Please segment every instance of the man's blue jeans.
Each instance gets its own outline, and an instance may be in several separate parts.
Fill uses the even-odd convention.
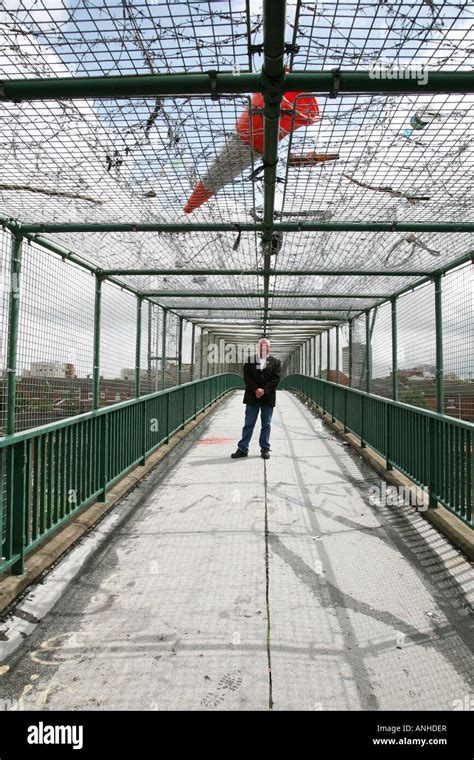
[[[261,450],[270,450],[270,439],[271,423],[273,411],[273,407],[257,404],[246,404],[245,421],[242,433],[242,437],[238,444],[238,448],[245,453],[248,453],[248,449],[260,409],[261,411],[261,430],[259,439],[259,443]]]

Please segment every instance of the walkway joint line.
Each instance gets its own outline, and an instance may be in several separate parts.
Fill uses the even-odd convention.
[[[267,625],[266,647],[267,651],[268,672],[269,678],[269,709],[273,710],[273,692],[271,660],[271,622],[270,613],[269,590],[269,534],[268,511],[267,484],[267,476],[266,461],[264,461],[264,495],[265,517],[265,562],[266,584],[266,603]]]

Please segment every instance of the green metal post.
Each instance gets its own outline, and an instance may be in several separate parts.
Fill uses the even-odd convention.
[[[211,367],[210,365],[209,358],[209,345],[214,343],[214,337],[213,333],[209,332],[208,335],[208,339],[206,349],[206,376],[212,375],[214,374],[212,365]]]
[[[398,400],[398,360],[397,356],[398,352],[397,339],[397,299],[395,297],[391,299],[391,330],[392,352],[392,400]]]
[[[204,375],[203,370],[204,347],[204,328],[201,327],[200,344],[200,379],[202,379]]]
[[[434,276],[435,300],[435,321],[436,343],[436,411],[442,415],[444,412],[444,377],[443,354],[442,310],[442,300],[441,275]]]
[[[151,393],[152,371],[152,309],[153,307],[151,301],[148,300],[148,321],[147,344],[147,376],[148,384],[147,393]]]
[[[191,342],[191,349],[190,380],[192,381],[194,380],[194,376],[195,348],[195,331],[196,325],[193,321],[192,325]]]
[[[19,555],[18,559],[11,567],[11,574],[15,576],[23,575],[25,571],[25,561],[26,531],[27,527],[26,520],[26,509],[29,503],[30,468],[26,469],[29,463],[28,454],[30,443],[29,441],[23,441],[16,444],[12,447],[13,469],[13,488],[12,511],[13,518],[12,525],[12,556]]]
[[[330,376],[331,354],[331,332],[329,328],[327,331],[326,329],[327,341],[327,361],[326,380],[330,380]]]
[[[26,462],[26,443],[20,443],[7,449],[6,475],[7,479],[7,530],[6,541],[11,551],[11,555],[20,555],[18,560],[11,566],[11,574],[16,575],[24,574],[24,553],[26,538],[25,508],[26,504],[25,494],[26,482],[25,474]],[[11,274],[8,333],[7,362],[7,412],[6,429],[7,435],[15,433],[18,334],[19,328],[19,294],[22,248],[22,236],[14,233],[12,241],[11,263],[10,268]]]
[[[93,359],[93,409],[98,409],[100,405],[100,343],[101,321],[102,286],[103,279],[100,274],[96,273],[95,278],[95,295],[94,318]]]
[[[353,343],[353,320],[349,320],[349,335],[348,358],[349,370],[348,379],[349,387],[352,387],[352,365]]]
[[[135,381],[136,389],[135,393],[136,397],[139,397],[141,392],[141,342],[142,320],[142,296],[137,296],[136,339],[135,364]]]
[[[264,317],[264,333],[266,336],[269,304],[269,288],[271,265],[271,243],[274,227],[275,191],[277,179],[278,147],[280,127],[280,108],[284,92],[285,70],[284,56],[285,48],[286,0],[263,0],[263,52],[264,56],[261,79],[264,104],[264,144],[263,163],[264,167],[263,184],[263,231],[262,238],[264,245],[264,279],[263,283]]]
[[[322,357],[323,353],[322,346],[322,338],[323,334],[321,331],[319,334],[319,365],[318,376],[321,380],[322,376]]]
[[[163,307],[162,330],[162,344],[161,359],[162,389],[165,389],[166,377],[165,379],[166,365],[166,350],[167,340],[166,342],[167,334],[167,309]]]
[[[337,325],[335,329],[336,333],[336,344],[335,348],[336,354],[335,360],[336,382],[337,383],[339,383],[339,326]]]
[[[180,316],[178,319],[178,385],[180,385],[182,381],[182,355],[183,333],[183,317]]]
[[[370,309],[366,313],[365,329],[366,337],[366,345],[365,368],[366,372],[365,383],[365,389],[367,393],[370,393],[371,382],[371,369],[370,342],[371,344],[370,335]]]

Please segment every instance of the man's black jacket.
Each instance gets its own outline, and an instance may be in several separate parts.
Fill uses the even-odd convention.
[[[243,402],[245,404],[256,404],[275,407],[276,389],[280,381],[281,361],[271,355],[267,357],[267,362],[263,371],[260,370],[259,365],[258,358],[249,359],[244,365],[244,379],[246,386]],[[263,388],[265,393],[259,400],[255,395],[256,388]]]

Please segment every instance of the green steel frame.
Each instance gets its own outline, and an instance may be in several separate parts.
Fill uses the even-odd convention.
[[[53,233],[136,232],[184,233],[209,231],[214,232],[265,232],[264,222],[248,223],[244,222],[224,223],[194,223],[190,222],[174,223],[45,223],[37,222],[24,224],[3,215],[0,219],[1,224],[15,232],[23,234]],[[328,232],[332,231],[375,232],[427,232],[446,233],[450,232],[469,233],[474,232],[474,222],[363,222],[348,221],[344,222],[274,222],[270,228],[276,232]]]
[[[311,72],[285,72],[283,65],[286,1],[265,0],[263,8],[264,32],[264,65],[261,73],[215,72],[211,78],[208,73],[198,74],[188,73],[156,75],[77,77],[63,77],[56,79],[21,79],[0,81],[0,101],[11,101],[15,102],[54,99],[110,98],[117,100],[122,98],[172,96],[235,94],[258,92],[266,92],[276,100],[288,91],[316,92],[330,94],[334,92],[336,77],[338,86],[338,94],[400,94],[419,93],[419,83],[413,79],[373,79],[368,71],[354,71],[336,70],[332,72],[317,71]],[[430,71],[429,80],[423,87],[423,93],[474,93],[474,82],[471,72],[442,72]]]

